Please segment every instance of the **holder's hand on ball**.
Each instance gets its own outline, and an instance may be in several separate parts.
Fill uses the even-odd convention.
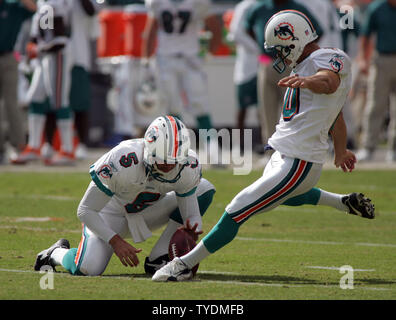
[[[188,233],[194,240],[195,241],[197,241],[199,237],[203,232],[201,229],[201,231],[197,231],[198,223],[195,223],[192,227],[188,218],[185,225],[179,228],[180,229],[182,229]]]

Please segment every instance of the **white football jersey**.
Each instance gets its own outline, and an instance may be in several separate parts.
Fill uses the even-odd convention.
[[[113,199],[124,213],[138,213],[159,200],[163,198],[166,193],[173,191],[180,197],[184,197],[193,194],[201,179],[201,165],[198,163],[197,156],[194,151],[189,150],[188,164],[181,170],[180,179],[173,183],[165,183],[156,180],[149,175],[143,162],[143,157],[144,143],[143,139],[125,140],[105,154],[90,167],[90,175],[96,186]],[[172,177],[172,171],[168,174]],[[175,177],[178,172],[174,172]]]
[[[234,13],[230,26],[230,31],[229,35],[230,39],[236,43],[236,59],[234,71],[234,82],[237,84],[241,84],[250,80],[257,75],[258,65],[258,57],[260,53],[260,49],[256,42],[245,32],[245,22],[246,16],[250,8],[258,2],[255,0],[244,0],[235,6]]]
[[[149,13],[153,17],[157,19],[159,28],[158,33],[158,41],[157,54],[164,55],[172,55],[176,54],[195,55],[199,54],[199,34],[203,26],[203,21],[209,13],[210,5],[210,0],[146,0],[145,3]]]
[[[336,72],[340,77],[341,82],[337,90],[332,94],[315,94],[310,89],[292,88],[287,88],[284,98],[283,108],[280,120],[275,132],[268,142],[274,149],[287,156],[317,163],[324,163],[326,158],[329,146],[328,142],[328,138],[329,131],[346,101],[349,92],[351,88],[351,63],[350,59],[346,53],[339,49],[329,48],[322,48],[313,52],[313,53],[294,68],[291,74],[297,74],[300,76],[310,76],[322,69],[327,69]]]
[[[37,47],[38,51],[46,51],[55,45],[65,45],[69,44],[69,40],[68,35],[56,35],[54,30],[53,21],[54,16],[57,17],[61,17],[66,28],[70,28],[72,6],[71,2],[67,0],[39,0],[37,3],[37,10],[32,18],[31,37],[36,38],[37,40]]]
[[[73,65],[83,66],[85,70],[89,71],[91,66],[91,53],[90,42],[91,40],[99,37],[100,33],[100,28],[98,18],[96,14],[92,17],[87,15],[83,8],[80,0],[73,0],[73,6],[71,16],[71,44],[73,48],[72,52],[73,58]],[[95,7],[96,6],[95,1],[91,1]]]

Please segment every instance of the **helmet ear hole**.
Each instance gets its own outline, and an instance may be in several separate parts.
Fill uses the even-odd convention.
[[[294,43],[293,45],[292,43],[289,47],[290,49],[294,49],[295,47]]]

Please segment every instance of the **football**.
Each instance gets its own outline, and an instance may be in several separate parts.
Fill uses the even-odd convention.
[[[178,229],[174,234],[171,239],[169,243],[168,254],[171,261],[175,257],[179,257],[189,252],[195,247],[196,243],[189,233],[182,229]],[[198,269],[199,264],[195,265],[192,270],[194,277]]]

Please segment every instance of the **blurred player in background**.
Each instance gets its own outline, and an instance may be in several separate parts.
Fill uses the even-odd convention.
[[[133,107],[133,93],[132,89],[134,80],[136,80],[138,68],[135,66],[140,66],[140,62],[139,64],[134,61],[127,60],[116,66],[113,75],[113,87],[110,93],[110,97],[109,101],[113,103],[113,108],[116,110],[114,114],[114,127],[113,131],[117,141],[127,140],[139,136],[138,130],[136,124],[136,113]]]
[[[248,11],[258,0],[244,0],[235,6],[233,17],[230,26],[229,40],[234,41],[236,45],[236,59],[234,71],[234,82],[236,87],[238,111],[237,116],[237,127],[241,133],[240,140],[242,144],[244,140],[242,132],[245,127],[245,121],[248,107],[257,106],[257,80],[258,58],[260,53],[260,49],[256,42],[245,32],[245,19]]]
[[[52,165],[74,164],[73,147],[73,118],[69,103],[71,68],[71,51],[70,40],[72,3],[67,0],[39,0],[37,3],[38,9],[32,21],[32,42],[35,43],[39,62],[34,71],[32,82],[28,94],[30,105],[28,120],[28,132],[29,136],[27,148],[12,162],[16,164],[23,164],[29,161],[40,159],[40,149],[42,142],[42,137],[47,113],[55,113],[56,122],[59,129],[61,141],[61,150],[48,160],[47,164]]]
[[[155,273],[152,279],[156,281],[176,280],[180,281],[192,279],[191,268],[208,256],[232,241],[237,234],[241,225],[256,214],[269,211],[280,205],[299,206],[305,204],[331,206],[339,210],[370,219],[374,218],[374,207],[369,200],[361,194],[353,193],[349,195],[335,194],[314,187],[319,179],[329,146],[328,135],[332,136],[335,153],[335,165],[346,171],[353,171],[356,160],[354,154],[346,148],[346,128],[342,113],[342,109],[351,87],[351,65],[349,57],[342,50],[330,48],[320,48],[315,42],[317,35],[312,23],[303,13],[293,10],[283,10],[270,17],[265,29],[265,46],[267,50],[276,50],[278,58],[273,65],[279,73],[285,71],[287,63],[292,69],[291,75],[281,79],[277,85],[288,88],[285,94],[282,115],[274,133],[269,140],[269,146],[275,150],[264,171],[263,176],[239,193],[226,208],[222,218],[194,249],[182,257],[174,259]]]
[[[209,107],[209,100],[206,75],[203,70],[202,62],[199,56],[200,47],[199,40],[199,34],[204,27],[213,33],[209,46],[210,52],[215,52],[221,41],[221,25],[216,16],[210,14],[211,0],[146,0],[146,4],[149,14],[145,35],[143,51],[143,56],[147,58],[155,54],[159,77],[159,88],[166,112],[183,118],[184,108],[183,94],[185,96],[188,106],[187,111],[193,115],[197,122],[198,129],[212,129],[212,124]]]
[[[74,153],[76,159],[84,159],[87,155],[87,150],[89,123],[88,119],[89,115],[88,111],[91,104],[91,96],[89,72],[92,65],[91,41],[96,39],[99,35],[99,26],[96,15],[97,11],[96,5],[93,0],[73,0],[71,16],[71,35],[70,40],[71,66],[70,108],[73,112],[74,126],[79,142]],[[47,142],[41,147],[41,156],[44,158],[50,158],[54,151],[51,144],[56,130],[56,115],[51,113],[47,115],[45,131]]]
[[[322,29],[323,33],[318,40],[318,45],[323,47],[342,48],[342,39],[339,14],[337,13],[337,9],[334,4],[331,0],[294,0],[298,3],[308,8],[319,24]]]
[[[341,26],[341,32],[342,44],[341,49],[348,54],[352,62],[352,89],[345,106],[343,110],[344,116],[348,131],[348,142],[347,144],[349,149],[356,149],[357,146],[358,136],[361,129],[361,121],[366,98],[367,77],[359,72],[358,62],[356,58],[358,53],[358,40],[361,28],[361,11],[356,0],[333,0],[335,6],[336,6],[339,17],[339,23]],[[347,14],[353,14],[349,18]]]
[[[92,66],[92,57],[91,42],[99,37],[99,23],[96,15],[97,11],[96,2],[93,0],[73,0],[73,5],[71,25],[72,28],[71,41],[73,56],[71,81],[70,106],[74,113],[74,124],[79,141],[79,144],[75,151],[75,155],[76,159],[84,159],[87,155],[87,150],[89,123],[89,109],[91,106],[91,90],[89,73]]]
[[[390,102],[391,93],[395,94],[396,88],[396,75],[394,71],[396,68],[396,35],[395,30],[396,22],[396,0],[380,0],[374,2],[368,6],[362,28],[359,53],[360,71],[364,74],[368,74],[367,103],[363,116],[361,149],[357,153],[357,157],[359,161],[369,161],[373,160],[374,153],[378,145],[380,134],[384,124],[384,120],[390,106],[390,120],[388,131],[388,142],[386,160],[390,162],[396,162],[396,106]],[[376,35],[375,48],[375,53],[373,57],[371,55],[371,48],[370,43],[373,35]]]
[[[105,154],[90,167],[91,182],[78,208],[77,214],[83,225],[83,235],[78,248],[71,248],[67,240],[61,239],[49,248],[39,253],[34,268],[37,272],[44,265],[56,266],[61,265],[71,273],[77,275],[99,275],[104,272],[113,253],[117,255],[124,266],[137,266],[139,262],[137,255],[141,251],[123,240],[131,236],[135,243],[139,243],[151,237],[153,231],[167,225],[146,259],[144,266],[147,273],[152,274],[169,260],[168,253],[169,241],[177,229],[182,226],[197,240],[202,231],[202,216],[210,205],[215,191],[214,185],[202,177],[201,166],[198,162],[196,154],[190,149],[190,140],[188,131],[181,121],[171,116],[163,116],[154,120],[146,131],[143,139],[126,140]]]
[[[4,104],[9,128],[9,132],[8,136],[11,144],[20,152],[25,146],[25,132],[21,112],[18,106],[17,92],[18,84],[18,62],[14,54],[14,47],[23,22],[32,17],[36,9],[35,1],[31,0],[12,1],[6,0],[0,0],[0,109]],[[2,128],[2,110],[0,110],[0,166],[5,159],[5,141]]]

